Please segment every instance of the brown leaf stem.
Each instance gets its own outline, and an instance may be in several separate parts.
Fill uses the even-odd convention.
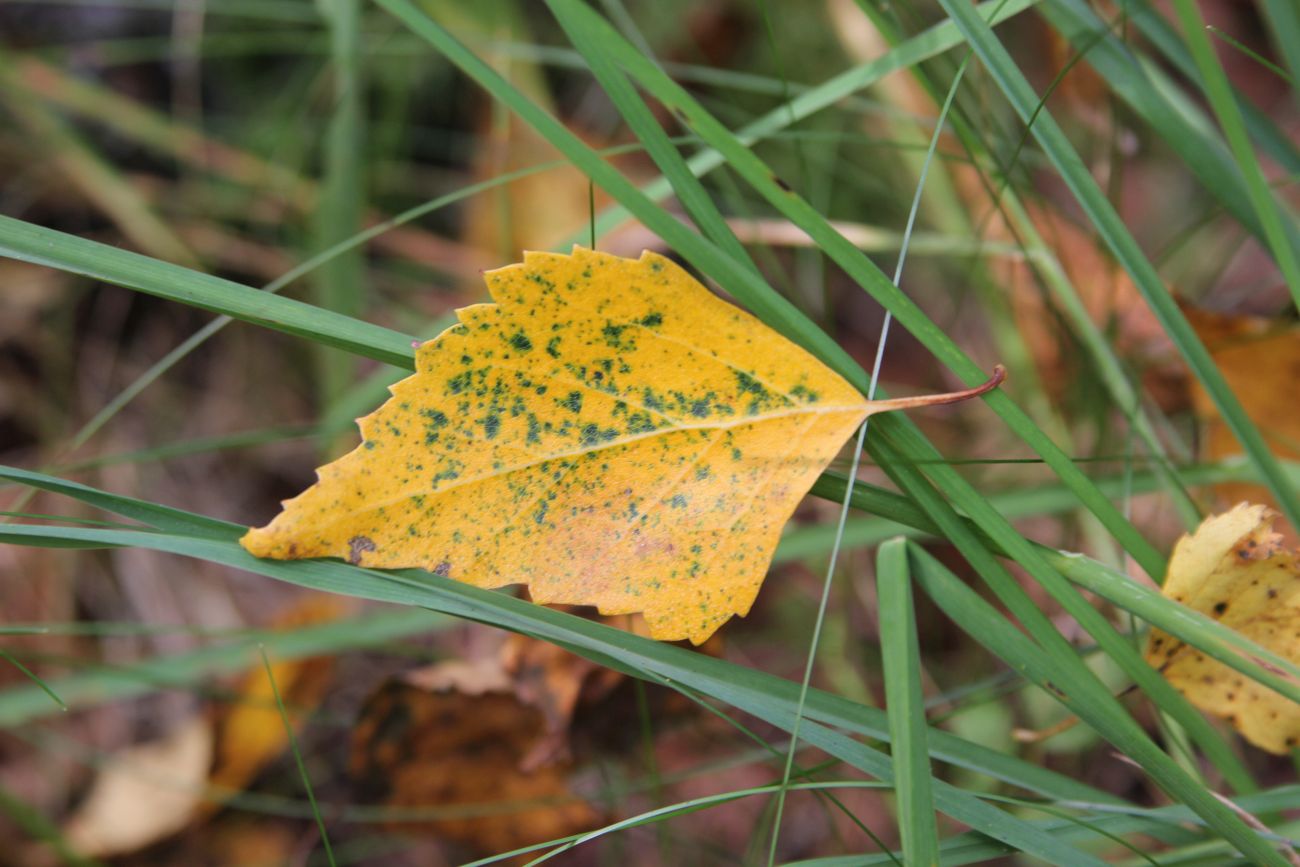
[[[870,402],[870,412],[873,413],[955,403],[980,396],[999,386],[1006,378],[1005,368],[1000,364],[995,366],[992,376],[981,385],[964,390],[932,395],[923,395],[875,401]]]

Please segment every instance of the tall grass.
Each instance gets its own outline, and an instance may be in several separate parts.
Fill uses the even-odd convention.
[[[174,554],[304,587],[412,607],[390,615],[296,631],[277,653],[346,652],[444,622],[422,609],[542,639],[622,673],[749,715],[793,737],[788,756],[805,743],[833,760],[814,777],[780,780],[782,749],[772,749],[775,784],[665,806],[582,837],[556,841],[553,854],[606,841],[626,829],[735,801],[877,785],[895,792],[899,853],[865,852],[866,842],[805,864],[972,863],[1019,851],[1051,864],[1288,862],[1281,849],[1300,833],[1279,811],[1297,802],[1293,785],[1263,787],[1233,735],[1204,717],[1140,657],[1141,634],[1155,625],[1259,682],[1300,701],[1300,668],[1213,621],[1160,597],[1167,541],[1131,517],[1130,498],[1142,492],[1192,525],[1216,480],[1249,478],[1265,485],[1291,524],[1300,526],[1295,468],[1274,455],[1187,321],[1151,254],[1077,149],[1055,106],[1029,80],[1002,25],[1051,28],[1133,126],[1197,187],[1198,201],[1268,254],[1291,294],[1300,299],[1299,233],[1285,184],[1271,182],[1265,167],[1300,168],[1300,154],[1267,112],[1231,85],[1193,0],[1178,0],[1171,22],[1136,0],[1121,1],[1119,20],[1104,23],[1083,0],[940,0],[943,20],[927,24],[919,7],[858,4],[888,45],[878,57],[806,85],[787,80],[803,68],[774,35],[783,59],[773,76],[670,64],[651,54],[634,6],[547,0],[556,44],[495,42],[442,3],[338,0],[324,26],[333,103],[322,145],[321,187],[256,160],[239,163],[248,176],[273,176],[316,209],[307,264],[318,280],[310,303],[261,290],[165,259],[169,235],[144,202],[125,199],[134,251],[0,215],[0,254],[226,316],[322,348],[314,367],[321,418],[335,405],[361,409],[388,377],[356,385],[362,359],[406,369],[429,323],[366,293],[364,244],[439,207],[444,198],[366,231],[364,140],[386,118],[365,108],[367,64],[389,52],[430,64],[422,89],[468,79],[589,178],[609,202],[582,230],[602,239],[632,217],[723,291],[867,392],[870,376],[806,297],[787,293],[769,250],[741,236],[745,214],[779,220],[808,238],[816,269],[833,269],[890,316],[952,379],[975,385],[989,366],[935,299],[904,291],[812,195],[816,173],[837,170],[817,159],[819,119],[878,110],[867,89],[891,75],[906,75],[934,111],[926,117],[885,115],[893,124],[933,124],[946,93],[954,95],[939,158],[923,163],[940,191],[960,188],[959,172],[974,172],[1065,330],[1081,349],[1082,378],[1097,385],[1092,413],[1125,430],[1119,473],[1103,474],[1061,439],[1077,432],[1034,375],[987,396],[970,417],[1006,455],[1031,462],[1040,476],[995,478],[952,461],[953,449],[907,417],[875,417],[862,454],[897,490],[826,473],[812,493],[859,510],[837,534],[820,525],[792,530],[778,557],[820,563],[843,547],[880,544],[876,567],[886,709],[729,660],[713,658],[416,570],[380,572],[331,561],[278,562],[255,560],[237,545],[242,526],[31,469],[0,468],[0,479],[117,516],[113,525],[9,517],[0,540],[13,545],[82,549],[129,547]],[[1010,684],[1050,697],[1162,793],[1146,802],[1074,779],[1023,755],[958,736],[926,718],[923,603],[934,605],[976,646],[1002,662]],[[1191,467],[1176,427],[1150,399],[1122,349],[1089,317],[1076,285],[1030,211],[1037,176],[1059,181],[1084,225],[1133,283],[1167,340],[1241,443],[1242,462]],[[549,58],[595,90],[655,170],[633,178],[503,71],[502,52]],[[49,695],[80,709],[113,695],[102,676],[72,674],[0,690],[0,724],[14,728],[59,711]],[[162,658],[122,669],[133,693],[194,681],[247,659],[241,649]],[[75,135],[45,119],[54,108],[82,117],[96,106],[65,87],[61,105],[24,82],[20,67],[7,58],[0,65],[14,111],[46,134]],[[1047,513],[1069,516],[1087,544],[1066,553],[1040,543],[1013,520]],[[1261,2],[1272,43],[1295,77],[1297,19],[1284,0]],[[970,215],[919,214],[921,229],[943,225],[938,246],[980,245],[981,218],[972,203]],[[991,285],[982,325],[1011,353],[1029,352]],[[297,22],[307,5],[233,3],[219,14]],[[179,156],[180,131],[161,118],[143,118],[132,133]],[[1098,658],[1135,686],[1133,697],[1115,697]],[[709,88],[737,88],[760,112],[713,99]],[[974,587],[930,549],[941,542],[957,552]],[[814,625],[789,640],[788,658],[800,661]],[[822,177],[823,202],[837,203],[837,177]],[[918,177],[896,186],[901,202],[912,201]],[[519,173],[476,184],[466,195],[506,183]],[[978,263],[968,273],[986,285],[997,277]],[[66,159],[79,160],[87,144],[69,139]],[[324,424],[295,431],[331,435],[338,426]],[[808,671],[835,669],[823,653]],[[265,407],[267,428],[286,420]],[[1170,728],[1149,725],[1152,707]],[[159,451],[124,458],[149,463]],[[838,154],[848,137],[830,136]]]

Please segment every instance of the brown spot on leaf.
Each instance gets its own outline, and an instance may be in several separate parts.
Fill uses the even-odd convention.
[[[354,565],[360,565],[362,553],[376,550],[376,545],[373,540],[366,536],[362,535],[358,535],[350,538],[348,542],[349,551],[348,562]]]

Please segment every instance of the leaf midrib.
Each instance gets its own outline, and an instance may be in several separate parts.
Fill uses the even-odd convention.
[[[432,490],[400,495],[345,512],[333,521],[315,524],[322,530],[334,526],[351,517],[384,508],[418,495],[439,496],[471,484],[504,476],[548,462],[603,451],[658,436],[693,430],[723,431],[793,416],[842,414],[857,413],[860,419],[866,417],[870,402],[864,399],[860,405],[817,406],[799,405],[786,410],[741,417],[726,423],[681,424],[668,429],[661,428],[642,434],[631,435],[593,445],[555,454],[469,478],[458,478],[450,485]],[[465,437],[466,442],[489,442],[479,437]],[[356,454],[356,449],[340,461]]]

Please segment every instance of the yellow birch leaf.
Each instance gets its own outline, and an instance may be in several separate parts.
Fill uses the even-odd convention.
[[[1173,550],[1163,595],[1210,617],[1284,658],[1300,664],[1300,572],[1294,552],[1284,549],[1279,535],[1272,530],[1275,514],[1265,506],[1242,503],[1228,512],[1207,518],[1193,534],[1182,537]],[[1248,741],[1269,752],[1284,754],[1300,742],[1300,705],[1213,659],[1193,647],[1157,629],[1150,630],[1145,659],[1201,710],[1227,719]]]
[[[849,384],[801,348],[710,292],[669,259],[647,252],[634,261],[575,247],[572,255],[528,253],[524,262],[485,274],[494,302],[458,310],[459,324],[418,348],[415,374],[392,387],[389,401],[359,422],[364,441],[357,450],[318,470],[319,482],[289,502],[270,525],[247,532],[242,545],[257,556],[285,559],[330,556],[377,568],[420,567],[482,588],[525,582],[535,602],[595,605],[603,614],[643,613],[654,638],[702,642],[733,615],[749,612],[784,524],[812,483],[867,414],[880,411],[959,400],[993,388],[1002,376],[967,392],[869,403]]]

